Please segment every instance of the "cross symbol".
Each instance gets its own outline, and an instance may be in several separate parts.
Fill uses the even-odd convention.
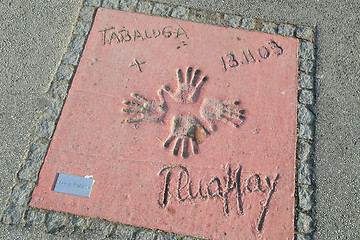
[[[146,61],[142,62],[139,62],[136,58],[134,61],[136,62],[131,63],[130,67],[135,66],[137,66],[139,71],[142,72],[141,65],[146,63],[144,62]]]

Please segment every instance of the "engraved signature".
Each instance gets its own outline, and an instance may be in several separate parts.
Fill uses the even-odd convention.
[[[187,201],[196,201],[200,199],[205,200],[220,200],[223,204],[223,211],[225,216],[229,216],[230,210],[230,204],[229,200],[231,194],[235,195],[237,210],[238,214],[243,215],[244,213],[244,199],[251,194],[257,194],[265,201],[258,219],[257,231],[261,232],[262,231],[266,215],[272,197],[276,190],[276,186],[280,177],[278,173],[273,179],[268,176],[261,177],[260,173],[255,173],[243,179],[242,168],[240,164],[233,172],[230,164],[227,164],[225,169],[226,175],[221,177],[215,176],[207,180],[206,185],[200,180],[198,183],[197,191],[194,190],[194,183],[187,168],[181,165],[164,166],[160,171],[158,175],[163,177],[161,184],[161,191],[159,195],[158,203],[160,207],[165,208],[173,201],[180,203]]]

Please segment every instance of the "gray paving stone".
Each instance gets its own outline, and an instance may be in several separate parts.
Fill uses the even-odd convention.
[[[302,71],[310,73],[313,71],[314,65],[313,61],[309,60],[300,59],[299,64],[299,69]]]
[[[106,8],[110,8],[114,9],[118,8],[119,4],[119,0],[103,0],[102,7]]]
[[[85,0],[84,2],[84,6],[88,6],[99,7],[101,3],[101,0]]]
[[[139,1],[136,8],[136,12],[146,14],[150,14],[152,10],[153,6],[153,4],[149,2],[143,1]]]
[[[59,80],[70,80],[73,74],[74,68],[73,66],[69,65],[61,64],[58,69],[56,75],[56,79]]]
[[[76,24],[75,29],[74,27],[73,34],[75,34],[85,36],[89,33],[91,27],[91,23],[90,22],[86,22],[78,21]]]
[[[56,102],[53,98],[47,99],[44,98],[42,101],[44,105],[43,106],[43,111],[41,112],[40,119],[52,120],[53,121],[57,119],[62,108],[63,102],[57,101]]]
[[[260,31],[264,32],[265,33],[276,34],[276,30],[277,26],[275,23],[264,22],[266,23],[262,23],[261,26]]]
[[[190,237],[191,236],[186,236],[181,239],[183,240],[198,240],[198,238]]]
[[[307,27],[298,27],[296,30],[296,37],[299,38],[311,41],[313,40],[313,32],[311,28]]]
[[[300,124],[299,128],[299,132],[298,136],[303,139],[312,140],[314,139],[314,130],[313,126],[302,124]]]
[[[311,210],[313,206],[313,202],[312,195],[314,191],[311,189],[303,187],[299,187],[298,190],[298,201],[299,199],[298,205],[302,210],[309,211]]]
[[[45,223],[46,228],[48,233],[54,233],[60,231],[65,227],[64,223],[66,219],[67,218],[63,215],[62,215],[55,213],[49,213],[46,218]]]
[[[118,225],[116,228],[115,233],[114,235],[119,239],[129,240],[133,238],[132,237],[134,233],[134,227],[125,225]]]
[[[159,232],[158,234],[157,232],[155,239],[158,240],[177,240],[181,238],[175,234],[164,232]]]
[[[54,131],[55,127],[55,122],[50,121],[46,120],[40,120],[37,126],[37,136],[41,138],[43,138],[50,139]]]
[[[242,19],[241,18],[241,17],[234,15],[227,15],[225,18],[225,24],[226,22],[227,26],[230,26],[234,28],[238,28],[240,25]]]
[[[80,20],[86,22],[92,22],[93,17],[95,12],[95,8],[93,7],[88,6],[84,6],[80,11],[79,16]]]
[[[119,4],[119,9],[125,11],[134,11],[136,7],[136,0],[121,0]]]
[[[52,97],[59,101],[60,100],[64,100],[66,98],[68,90],[68,83],[62,82],[53,82],[51,86],[50,91]]]
[[[313,89],[314,83],[313,76],[306,74],[300,73],[299,76],[299,87],[307,89]]]
[[[9,200],[11,204],[22,205],[27,205],[31,198],[32,192],[34,188],[35,187],[33,183],[28,182],[24,182],[22,183],[18,183],[13,189]]]
[[[152,232],[147,230],[141,230],[143,229],[139,230],[135,233],[135,240],[154,240],[155,236],[156,235]]]
[[[308,142],[301,140],[300,140],[297,145],[297,156],[298,160],[302,161],[303,162],[310,162],[311,160],[312,155],[314,150],[313,146]]]
[[[25,226],[28,227],[32,226],[33,227],[37,227],[41,226],[45,218],[45,213],[40,212],[35,210],[28,210],[25,217]]]
[[[97,232],[99,235],[107,237],[110,236],[112,230],[114,226],[112,223],[104,221],[94,221],[92,222],[91,222],[89,230]]]
[[[312,167],[310,164],[306,163],[297,163],[297,168],[298,176],[297,181],[298,179],[298,184],[309,185],[311,185],[312,181]]]
[[[63,57],[62,62],[64,64],[68,64],[76,66],[78,65],[78,62],[80,54],[79,53],[67,52],[66,52]]]
[[[188,19],[189,21],[198,22],[204,22],[205,20],[206,12],[203,10],[194,9],[190,9]]]
[[[314,229],[314,223],[312,218],[308,215],[304,213],[300,213],[298,214],[297,223],[297,231],[301,233],[306,233],[304,234],[311,233]]]
[[[224,26],[224,14],[219,13],[215,12],[205,12],[204,18],[203,21],[204,23],[209,24],[221,26]]]
[[[250,30],[255,28],[256,20],[251,18],[246,18],[242,19],[240,26],[240,28]]]
[[[49,120],[55,120],[57,119],[62,108],[63,102],[51,101],[45,109],[43,113],[42,112],[42,117]]]
[[[79,232],[83,233],[88,227],[89,223],[89,221],[87,218],[75,215],[73,215],[70,220],[68,225],[66,226],[68,231],[71,232]]]
[[[310,125],[314,123],[315,117],[315,116],[308,108],[304,107],[300,107],[298,110],[298,120],[301,124],[302,123]]]
[[[215,25],[222,26],[227,26],[224,14],[220,13],[202,10],[190,9],[188,19],[189,21],[200,22],[202,23]]]
[[[42,161],[44,158],[47,151],[48,143],[44,143],[39,141],[36,141],[30,145],[30,149],[27,158],[32,160],[35,161]]]
[[[162,16],[168,16],[170,13],[172,9],[172,7],[166,4],[159,3],[155,3],[153,8],[152,10],[152,14]]]
[[[301,90],[299,93],[299,102],[307,105],[313,105],[314,103],[314,96],[312,91],[308,90]]]
[[[39,141],[36,141],[30,145],[30,151],[29,149],[28,159],[25,164],[20,170],[18,175],[19,179],[29,181],[36,181],[40,167],[45,156],[47,151],[48,143],[43,143]],[[54,124],[52,128],[55,126]]]
[[[24,213],[25,215],[26,208],[12,205],[9,205],[4,212],[4,214],[2,220],[3,223],[6,224],[16,225],[21,224],[23,223]]]
[[[280,35],[287,36],[292,36],[294,35],[295,27],[291,25],[285,24],[279,24],[278,28],[278,32]]]
[[[299,50],[299,57],[305,59],[309,59],[313,60],[315,59],[314,50],[314,46],[312,42],[311,42],[303,41],[305,42],[301,42]]]
[[[189,9],[185,7],[181,6],[177,6],[173,8],[171,13],[171,17],[179,19],[183,19],[184,20],[188,18],[189,13]]]
[[[85,43],[85,38],[83,36],[77,35],[75,36],[74,36],[70,43],[68,47],[68,50],[73,52],[76,53],[80,53],[83,49],[83,47]]]
[[[24,166],[20,170],[18,175],[19,179],[29,181],[35,181],[37,180],[41,165],[42,165],[42,161],[28,160],[27,160]]]
[[[49,97],[49,96],[46,91],[46,86],[43,92],[45,94],[42,94],[40,98],[40,95],[39,98],[36,102],[37,105],[36,110],[38,113],[39,119],[44,119],[43,114],[43,113],[46,109],[46,108],[50,106],[52,98]],[[48,83],[47,86],[50,86]],[[46,96],[47,94],[48,96]]]
[[[310,235],[298,234],[296,236],[296,240],[312,240],[313,239]]]

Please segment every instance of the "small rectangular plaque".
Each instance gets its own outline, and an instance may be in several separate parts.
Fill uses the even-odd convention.
[[[80,196],[89,197],[91,192],[92,186],[94,182],[94,179],[87,178],[83,177],[81,177],[65,174],[60,173],[57,179],[55,184],[54,191],[64,193]]]

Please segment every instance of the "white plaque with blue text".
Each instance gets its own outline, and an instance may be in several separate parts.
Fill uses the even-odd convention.
[[[55,184],[54,191],[69,194],[81,196],[85,197],[89,197],[91,192],[92,186],[94,182],[94,179],[76,176],[65,174],[59,173]]]

